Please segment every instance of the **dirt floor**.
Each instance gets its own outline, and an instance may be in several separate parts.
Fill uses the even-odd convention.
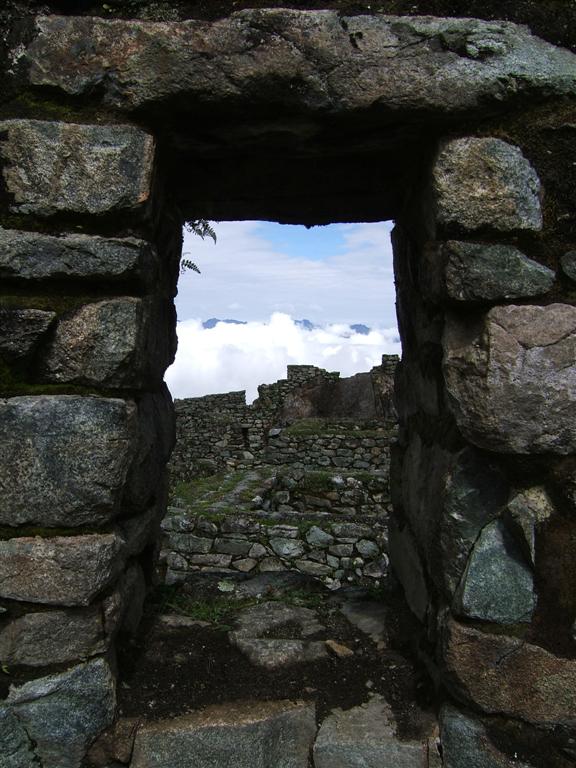
[[[367,701],[370,693],[380,693],[389,701],[397,720],[401,737],[418,739],[429,727],[432,719],[431,692],[426,679],[410,657],[410,641],[416,629],[398,591],[392,590],[370,598],[379,602],[384,596],[387,607],[387,629],[384,649],[378,649],[376,643],[365,634],[352,626],[339,610],[339,598],[318,585],[311,584],[306,587],[285,591],[275,597],[290,604],[314,608],[327,631],[311,639],[333,639],[354,651],[348,658],[331,657],[317,662],[269,671],[254,666],[228,641],[228,631],[234,623],[234,616],[240,608],[258,601],[254,598],[240,602],[220,597],[210,606],[210,600],[200,600],[183,590],[159,591],[149,605],[144,626],[135,642],[125,645],[121,652],[120,667],[124,672],[119,684],[119,716],[145,719],[169,718],[207,705],[238,700],[304,699],[316,702],[319,721],[335,706],[347,709]],[[168,628],[159,621],[159,615],[174,611],[176,607],[181,613],[213,620],[210,625],[185,628]],[[269,593],[261,598],[267,600],[275,596]]]

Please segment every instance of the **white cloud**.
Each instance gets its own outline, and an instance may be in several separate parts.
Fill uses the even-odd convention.
[[[324,235],[331,246],[321,255],[306,251],[305,240],[300,234],[298,249],[293,244],[294,233],[290,228],[277,225],[282,235],[273,242],[270,238],[270,225],[263,226],[260,222],[216,222],[217,244],[187,233],[183,250],[200,267],[202,274],[186,273],[180,279],[177,307],[180,320],[232,317],[242,320],[261,320],[278,311],[320,323],[338,322],[367,324],[371,326],[388,327],[395,325],[395,300],[389,223],[333,225],[316,234],[315,243],[320,244]]]
[[[241,326],[219,323],[212,329],[204,329],[200,319],[189,319],[178,324],[179,347],[176,361],[167,372],[166,379],[173,396],[179,398],[246,389],[249,403],[257,396],[257,384],[270,383],[286,376],[286,364],[313,364],[329,370],[338,370],[343,377],[367,370],[379,363],[382,354],[401,354],[396,327],[373,329],[367,336],[352,332],[348,325],[339,323],[307,331],[296,325],[291,317],[282,313],[275,313],[266,321],[253,321]]]

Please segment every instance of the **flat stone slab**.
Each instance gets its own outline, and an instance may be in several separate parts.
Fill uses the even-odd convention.
[[[275,669],[292,665],[312,662],[329,656],[325,641],[306,639],[324,631],[324,627],[318,620],[315,612],[307,608],[289,606],[279,602],[265,602],[242,611],[236,622],[236,629],[229,634],[230,642],[238,647],[254,665],[270,669]],[[286,637],[267,638],[266,635],[271,632],[280,636],[284,627],[286,628]],[[295,634],[300,636],[295,638],[289,636]]]
[[[126,542],[117,533],[104,534],[90,534],[66,537],[60,536],[49,538],[25,537],[0,540],[0,597],[21,601],[61,606],[88,606],[92,600],[120,574],[124,563]]]
[[[12,199],[11,210],[16,213],[49,216],[65,212],[84,214],[102,214],[116,210],[138,209],[148,202],[150,195],[155,144],[152,136],[133,126],[125,125],[89,125],[33,120],[17,119],[0,122],[0,157],[3,162],[3,176],[6,189]]]
[[[370,637],[376,644],[381,646],[385,644],[386,634],[386,607],[373,601],[351,600],[343,603],[341,607],[341,611],[346,618],[351,624],[362,632]]]
[[[29,67],[28,76],[33,86],[49,86],[75,96],[99,93],[105,103],[128,111],[170,100],[193,104],[201,102],[290,103],[293,109],[344,112],[381,106],[402,113],[415,108],[444,114],[498,104],[522,94],[564,95],[576,93],[576,56],[531,35],[527,28],[510,23],[451,18],[376,16],[341,17],[335,11],[244,10],[213,23],[197,20],[159,23],[53,16],[36,18],[36,34],[24,54]]]
[[[135,238],[106,238],[84,235],[64,235],[57,237],[34,232],[0,229],[0,278],[24,282],[42,280],[71,280],[84,282],[100,280],[119,282],[151,283],[157,274],[157,256],[153,247],[146,242]]]
[[[395,720],[389,705],[383,697],[375,695],[366,704],[344,711],[336,709],[322,723],[314,747],[314,768],[383,768],[389,766],[395,768],[428,768],[428,741],[404,741],[397,736]]]
[[[238,768],[308,768],[308,760],[316,730],[314,706],[299,702],[274,701],[270,702],[243,702],[213,707],[173,719],[144,725],[137,734],[130,768],[222,768],[229,765]]]
[[[32,525],[54,527],[98,526],[111,520],[119,511],[120,495],[128,473],[136,431],[135,406],[120,399],[61,395],[57,396],[27,396],[0,400],[0,526]]]

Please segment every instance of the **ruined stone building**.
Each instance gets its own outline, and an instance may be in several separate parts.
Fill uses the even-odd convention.
[[[576,369],[576,11],[569,0],[319,2],[222,2],[134,0],[107,3],[7,0],[0,10],[0,690],[0,764],[12,768],[79,768],[83,765],[210,766],[235,763],[253,768],[307,768],[335,768],[334,733],[358,733],[354,717],[291,700],[246,705],[234,716],[259,747],[246,760],[231,742],[197,738],[210,730],[198,711],[177,739],[169,722],[132,724],[130,749],[86,757],[121,714],[116,703],[127,693],[116,681],[134,659],[114,652],[135,631],[155,565],[160,525],[167,508],[167,467],[174,442],[174,407],[162,379],[176,349],[174,300],[185,220],[265,219],[299,224],[392,220],[398,319],[403,350],[395,381],[398,436],[392,451],[389,550],[392,568],[417,627],[412,632],[418,661],[433,691],[429,704],[440,729],[420,744],[383,728],[379,736],[408,766],[570,768],[576,760]],[[168,762],[153,754],[161,734],[168,751]],[[239,646],[248,640],[242,626],[234,631]]]

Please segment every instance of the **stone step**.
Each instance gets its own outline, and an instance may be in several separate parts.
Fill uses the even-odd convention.
[[[173,719],[147,724],[140,729],[136,736],[130,768],[224,768],[229,765],[238,768],[308,768],[310,754],[316,731],[315,706],[301,702],[271,701],[265,702],[239,702],[212,707]]]

